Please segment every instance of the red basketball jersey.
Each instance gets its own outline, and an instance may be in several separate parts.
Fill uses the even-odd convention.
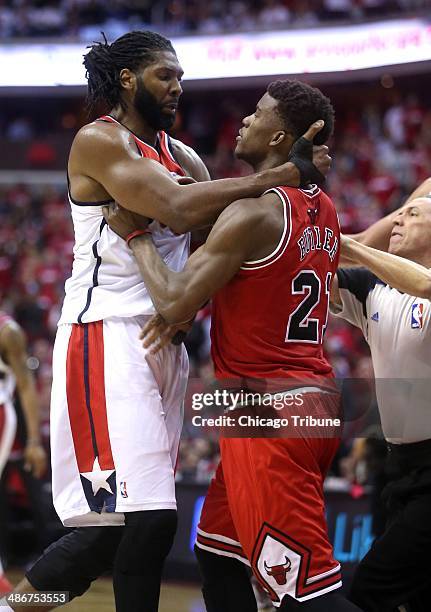
[[[279,244],[271,254],[259,260],[244,262],[240,270],[228,284],[218,291],[213,300],[212,323],[212,353],[217,379],[245,378],[280,378],[291,377],[308,379],[318,377],[332,377],[332,369],[323,352],[323,337],[327,323],[330,287],[338,265],[340,232],[337,214],[331,199],[315,185],[308,190],[285,187],[271,189],[281,200],[284,210],[284,228]]]
[[[182,176],[185,174],[184,171],[174,158],[170,148],[169,136],[163,131],[159,131],[158,134],[157,145],[157,149],[148,144],[131,131],[130,133],[134,140],[140,154],[144,157],[152,159],[160,163],[171,172]],[[96,120],[121,125],[121,123],[109,115],[104,115]]]

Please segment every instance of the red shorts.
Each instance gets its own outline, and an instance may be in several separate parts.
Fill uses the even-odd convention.
[[[221,462],[211,483],[203,508],[196,543],[200,548],[218,554],[235,558],[250,565],[257,579],[271,598],[277,608],[286,594],[302,602],[341,587],[340,565],[333,557],[332,546],[328,538],[324,507],[323,482],[339,445],[339,438],[298,438],[224,438],[220,440]],[[307,405],[316,407],[320,402],[330,402],[337,396],[312,393],[307,398]]]

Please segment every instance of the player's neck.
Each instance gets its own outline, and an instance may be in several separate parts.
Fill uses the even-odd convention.
[[[283,164],[287,161],[286,156],[280,153],[272,153],[267,155],[263,160],[252,165],[255,172],[261,172],[265,170],[271,169]]]
[[[150,127],[135,109],[129,107],[125,110],[118,106],[111,111],[110,115],[146,143],[152,146],[155,146],[157,139],[157,131]]]

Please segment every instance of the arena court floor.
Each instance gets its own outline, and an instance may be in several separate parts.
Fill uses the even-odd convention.
[[[164,583],[162,586],[159,612],[205,612],[204,606],[201,594],[198,586],[188,584]],[[112,586],[112,581],[107,578],[101,578],[94,583],[89,591],[83,596],[75,600],[69,604],[57,609],[69,612],[115,612],[114,600]],[[21,574],[14,572],[8,572],[7,574],[12,583],[15,584],[21,579]]]

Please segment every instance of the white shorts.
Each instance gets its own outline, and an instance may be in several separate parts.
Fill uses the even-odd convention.
[[[148,317],[141,316],[132,318],[111,318],[87,324],[63,324],[58,327],[53,356],[53,381],[51,401],[51,451],[54,506],[65,527],[124,524],[124,512],[161,509],[176,509],[174,476],[183,417],[183,402],[188,376],[188,359],[184,346],[169,345],[155,355],[149,354],[142,346],[138,335]]]
[[[15,437],[17,420],[15,411],[12,403],[9,401],[2,404],[0,404],[0,477],[9,458],[12,447]]]

